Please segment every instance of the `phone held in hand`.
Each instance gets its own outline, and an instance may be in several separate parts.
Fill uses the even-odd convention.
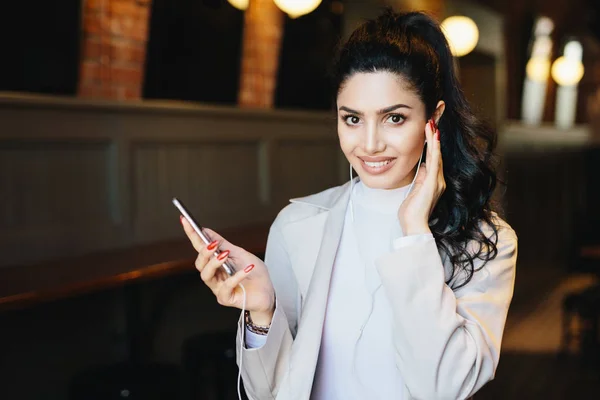
[[[184,217],[188,221],[195,231],[200,237],[203,242],[207,245],[211,243],[212,241],[202,230],[200,225],[196,221],[192,215],[179,199],[173,197],[172,202],[178,209]],[[230,276],[234,274],[235,270],[230,263],[225,262],[222,266],[226,273]],[[214,253],[216,257],[221,253],[218,249]]]

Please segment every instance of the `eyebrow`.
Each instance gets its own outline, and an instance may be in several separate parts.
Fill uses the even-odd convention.
[[[388,113],[395,110],[399,108],[406,108],[411,109],[413,108],[405,104],[396,104],[391,106],[390,106],[377,111],[377,114],[383,114]],[[342,106],[338,109],[341,111],[345,111],[349,113],[360,115],[363,115],[363,113],[359,111],[351,109],[345,106]]]

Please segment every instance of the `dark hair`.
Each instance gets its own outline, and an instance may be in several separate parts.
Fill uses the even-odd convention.
[[[396,13],[388,9],[380,16],[359,26],[338,51],[334,72],[335,94],[339,92],[346,80],[354,74],[381,71],[391,72],[402,76],[419,96],[425,105],[427,119],[432,117],[439,99],[447,105],[439,123],[446,189],[439,200],[430,218],[430,227],[438,245],[451,260],[452,268],[448,283],[460,275],[465,278],[454,284],[454,289],[464,286],[470,281],[475,271],[474,261],[479,258],[484,264],[497,256],[498,229],[493,221],[491,198],[496,185],[496,175],[493,165],[493,153],[496,143],[496,133],[474,115],[457,81],[452,56],[447,42],[438,24],[426,14],[418,12]],[[485,223],[492,227],[493,235],[487,237],[482,229]]]

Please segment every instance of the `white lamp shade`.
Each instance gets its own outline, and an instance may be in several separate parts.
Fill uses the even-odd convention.
[[[581,61],[582,59],[583,48],[580,42],[573,40],[574,41],[570,41],[565,45],[564,52],[564,56],[567,58]]]
[[[584,74],[584,69],[583,65],[579,60],[571,59],[561,56],[553,63],[551,71],[552,77],[556,83],[562,86],[572,86],[578,84]]]
[[[533,56],[528,62],[526,66],[526,74],[529,79],[536,82],[546,82],[549,76],[550,72],[550,61],[545,57],[537,56]]]
[[[323,0],[274,0],[275,4],[284,12],[292,18],[296,18],[308,14],[316,9],[320,4]]]
[[[447,18],[442,22],[441,27],[449,43],[453,55],[457,57],[463,56],[471,52],[477,45],[479,37],[479,31],[476,24],[471,18],[464,16],[452,16]]]
[[[553,20],[547,17],[543,16],[537,19],[534,30],[534,34],[536,37],[543,36],[549,36],[552,32],[554,29],[554,25]]]
[[[240,10],[245,10],[247,9],[249,4],[249,0],[228,0],[229,3],[236,8]]]

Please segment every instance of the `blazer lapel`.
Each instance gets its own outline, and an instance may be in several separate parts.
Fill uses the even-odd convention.
[[[341,195],[335,202],[329,211],[324,227],[323,237],[298,324],[298,330],[293,347],[290,361],[289,388],[294,397],[300,399],[308,399],[311,392],[320,346],[332,271],[343,228],[345,215],[350,192],[347,184]]]

